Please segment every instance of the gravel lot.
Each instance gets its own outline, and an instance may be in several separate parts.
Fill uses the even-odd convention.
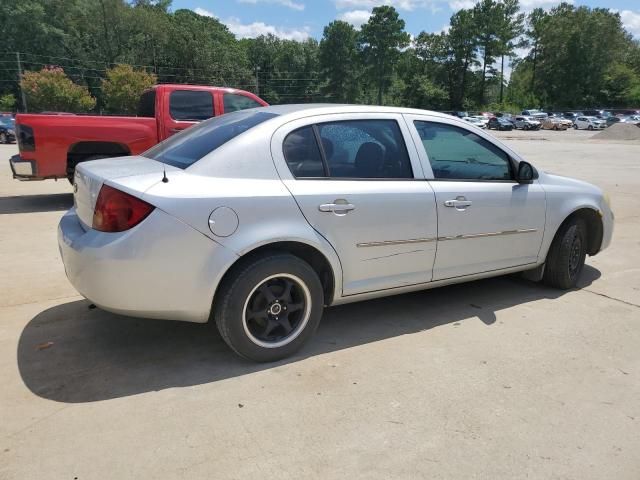
[[[594,182],[611,193],[617,222],[612,248],[589,260],[580,289],[565,294],[510,276],[329,309],[315,339],[297,357],[274,365],[256,365],[238,359],[223,343],[213,326],[125,318],[92,309],[67,282],[57,249],[56,224],[73,200],[67,182],[22,183],[12,180],[6,160],[17,147],[0,145],[0,264],[0,479],[155,479],[181,478],[234,479],[368,478],[637,480],[640,476],[640,389],[640,143],[591,141],[591,132],[562,132],[503,132],[498,135],[540,168]]]

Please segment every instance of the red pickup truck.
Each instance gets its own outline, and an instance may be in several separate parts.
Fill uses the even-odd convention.
[[[269,105],[264,101],[250,92],[228,88],[188,85],[158,85],[141,94],[137,117],[111,116],[92,116],[68,114],[17,114],[16,119],[16,135],[20,153],[10,158],[10,164],[14,178],[21,180],[41,180],[53,178],[73,178],[75,166],[81,162],[94,159],[139,154],[175,133],[205,119],[233,111]]]

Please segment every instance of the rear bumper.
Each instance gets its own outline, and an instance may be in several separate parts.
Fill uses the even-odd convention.
[[[29,180],[36,179],[36,170],[35,161],[31,160],[24,160],[18,155],[13,155],[9,160],[11,170],[13,174],[13,178],[23,180]]]
[[[101,308],[119,314],[149,318],[178,320],[203,323],[208,320],[215,290],[224,272],[237,258],[235,254],[171,216],[157,209],[139,225],[127,231],[118,233],[106,233],[84,228],[73,208],[61,218],[58,229],[58,243],[67,276],[75,288],[85,297]]]

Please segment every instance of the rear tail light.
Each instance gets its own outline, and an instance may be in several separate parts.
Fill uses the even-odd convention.
[[[20,151],[35,151],[35,140],[33,130],[32,128],[26,125],[16,124],[15,129],[18,146]]]
[[[108,232],[119,232],[127,230],[137,225],[143,220],[153,211],[155,207],[138,198],[109,186],[103,185],[100,190],[94,211],[92,228],[99,231]]]

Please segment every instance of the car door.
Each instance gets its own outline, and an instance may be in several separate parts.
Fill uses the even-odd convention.
[[[277,131],[272,140],[272,152],[281,178],[294,197],[308,223],[333,246],[341,261],[343,277],[343,296],[428,282],[432,277],[437,231],[437,218],[433,191],[424,177],[415,146],[404,138],[410,138],[407,126],[401,115],[345,114],[313,117],[288,124]]]
[[[463,125],[442,119],[407,115],[417,145],[423,147],[419,150],[426,175],[435,193],[438,217],[438,244],[432,280],[441,280],[536,263],[544,231],[546,203],[544,191],[537,181],[530,184],[519,184],[514,179],[516,162],[508,152],[481,132],[471,131]]]

